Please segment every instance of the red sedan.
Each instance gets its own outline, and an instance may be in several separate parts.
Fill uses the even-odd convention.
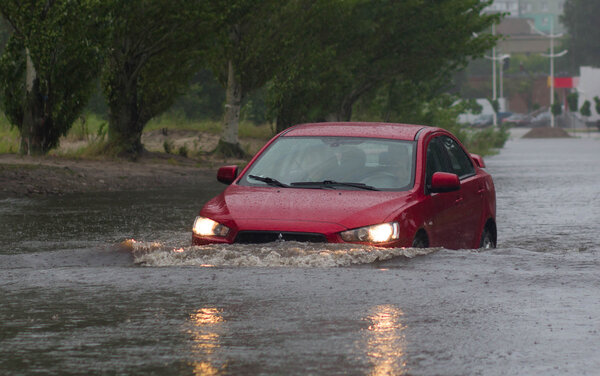
[[[227,166],[219,168],[217,180],[230,185],[202,208],[193,226],[193,245],[217,243],[261,243],[275,241],[354,243],[390,247],[492,248],[496,246],[495,189],[491,176],[483,170],[484,163],[481,157],[467,153],[459,141],[449,132],[439,128],[418,125],[350,122],[301,124],[285,130],[268,142],[239,174],[237,166]]]

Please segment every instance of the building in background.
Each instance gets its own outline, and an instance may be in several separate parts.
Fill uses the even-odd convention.
[[[594,98],[600,98],[600,68],[588,67],[580,67],[580,76],[576,88],[578,95],[578,108],[580,109],[583,105],[585,101],[589,101],[591,105],[591,117],[583,117],[580,113],[576,114],[578,118],[588,122],[600,122],[600,114],[596,111]]]
[[[504,55],[511,55],[510,64],[515,64],[518,55],[536,55],[549,53],[552,40],[547,35],[565,33],[566,29],[560,22],[565,0],[496,0],[484,10],[489,13],[502,13],[506,15],[495,29],[496,34],[502,36],[496,47],[496,57]],[[550,104],[550,91],[547,85],[550,68],[550,60],[548,60],[548,69],[533,71],[528,71],[521,66],[521,71],[499,74],[506,65],[499,62],[496,66],[496,76],[498,96],[505,95],[506,110],[521,113],[528,113],[538,108],[543,110],[548,108]],[[490,57],[493,51],[487,51],[488,58],[476,61],[467,74],[466,97],[471,98],[492,97],[492,64]],[[553,38],[555,52],[561,51],[561,38]],[[555,72],[555,76],[559,76],[561,72]]]
[[[491,5],[487,7],[485,11],[489,13],[507,13],[507,17],[519,17],[520,13],[520,0],[495,0]]]
[[[563,13],[563,11],[565,0],[519,0],[519,6],[520,8],[519,17],[533,19],[536,28],[545,33],[563,33],[565,28],[560,21],[560,17]]]
[[[523,54],[546,53],[550,47],[550,39],[533,31],[530,24],[534,20],[526,18],[504,18],[496,29],[497,34],[504,36],[498,43],[497,49],[500,53],[515,54]]]
[[[565,0],[495,0],[492,4],[486,8],[486,12],[493,13],[505,13],[507,18],[525,18],[533,21],[537,29],[545,33],[550,33],[552,29],[554,33],[561,33],[566,30],[560,21],[560,17],[563,13]]]

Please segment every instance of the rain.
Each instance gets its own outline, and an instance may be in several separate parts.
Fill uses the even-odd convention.
[[[301,1],[293,2],[266,1],[251,6],[245,1],[173,2],[85,2],[78,8],[60,2],[31,1],[28,10],[11,1],[0,4],[0,372],[5,375],[426,375],[597,375],[600,338],[600,104],[598,51],[586,44],[598,35],[597,27],[582,30],[583,18],[600,10],[592,1],[450,0],[444,7],[436,2]],[[323,120],[423,124],[449,129],[471,152],[481,154],[496,189],[497,248],[484,249],[388,247],[349,243],[308,243],[281,240],[262,244],[192,244],[192,225],[201,207],[227,187],[216,179],[217,167],[237,165],[240,172],[274,135],[297,123]],[[510,43],[525,39],[531,42],[527,54]],[[276,187],[265,184],[264,189],[292,189],[292,180]],[[130,62],[140,69],[125,70]]]

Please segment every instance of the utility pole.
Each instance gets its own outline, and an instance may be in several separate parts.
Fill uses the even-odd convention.
[[[492,57],[493,79],[493,103],[496,103],[497,98],[496,89],[496,50],[495,43],[492,50]],[[493,108],[493,125],[497,127],[497,113],[495,108]],[[492,24],[492,35],[495,36],[495,24]]]
[[[552,110],[554,103],[554,58],[564,56],[568,51],[568,49],[556,54],[554,52],[554,38],[560,38],[564,35],[562,33],[558,34],[553,34],[553,27],[554,23],[552,18],[551,20],[550,28],[550,34],[546,34],[537,29],[532,22],[528,22],[531,30],[538,34],[550,38],[550,54],[541,54],[542,56],[550,58],[550,78],[549,76],[550,84],[550,104],[551,126],[553,129],[555,126],[555,118],[554,114]]]
[[[511,56],[508,54],[503,54],[499,56],[496,56],[496,49],[497,48],[493,47],[492,52],[492,56],[485,55],[484,58],[492,61],[492,66],[493,70],[492,74],[493,96],[492,98],[493,102],[497,102],[497,81],[496,76],[497,72],[496,61],[503,61]],[[500,98],[503,98],[503,81],[502,83],[503,75],[503,66],[501,63],[500,70]],[[497,113],[494,109],[493,120],[493,125],[496,126],[498,125]],[[494,25],[492,27],[492,32],[495,33]]]

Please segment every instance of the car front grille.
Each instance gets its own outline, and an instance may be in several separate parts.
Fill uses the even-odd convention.
[[[252,244],[265,243],[279,241],[290,241],[305,242],[320,243],[327,242],[326,238],[323,234],[313,233],[289,232],[265,231],[240,231],[235,239],[235,243],[248,243]]]

